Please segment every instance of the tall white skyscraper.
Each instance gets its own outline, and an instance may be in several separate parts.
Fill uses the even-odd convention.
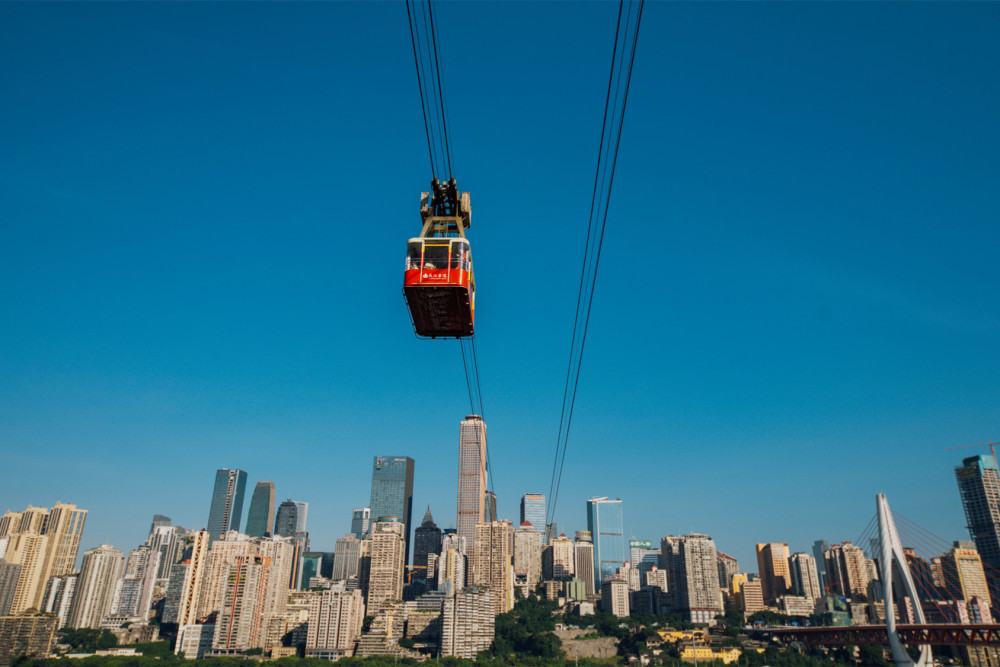
[[[487,484],[486,447],[486,425],[481,416],[469,414],[460,425],[457,514],[457,534],[465,539],[466,547],[470,554],[474,552],[476,525],[483,522],[485,518],[485,503]]]
[[[122,576],[124,568],[124,557],[122,552],[110,545],[102,545],[84,553],[80,572],[69,615],[68,626],[74,628],[99,628],[101,619],[109,612],[117,580]]]

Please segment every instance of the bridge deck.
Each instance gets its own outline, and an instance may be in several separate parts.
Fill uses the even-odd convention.
[[[896,625],[902,643],[909,645],[953,645],[976,646],[1000,646],[1000,625],[966,625],[948,624],[928,625]],[[837,645],[888,644],[887,628],[883,625],[858,625],[839,627],[776,628],[765,629],[770,633],[787,641],[796,641],[809,645]]]

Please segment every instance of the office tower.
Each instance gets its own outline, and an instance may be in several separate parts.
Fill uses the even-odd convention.
[[[395,517],[403,524],[404,554],[404,565],[409,564],[414,467],[414,461],[411,457],[393,456],[375,456],[373,462],[371,496],[370,502],[371,522],[379,521],[386,517]]]
[[[596,582],[595,572],[594,549],[591,532],[587,531],[576,531],[576,539],[574,551],[574,567],[576,576],[584,582],[587,597],[592,599],[596,594],[595,582]]]
[[[222,539],[229,530],[239,531],[241,523],[244,494],[247,476],[247,472],[237,469],[219,469],[216,474],[207,527],[210,535],[210,541]]]
[[[54,614],[58,620],[57,627],[62,628],[67,625],[79,574],[68,574],[63,576],[52,577],[47,585],[42,611]]]
[[[604,581],[601,588],[601,606],[604,611],[618,617],[628,617],[630,614],[630,589],[627,583],[622,579],[614,575],[613,577]]]
[[[311,579],[318,577],[329,579],[332,578],[332,572],[334,560],[334,553],[330,552],[306,552],[302,554],[301,563],[300,589],[304,591],[312,588]]]
[[[564,534],[560,534],[559,537],[550,542],[552,563],[552,579],[559,580],[571,578],[575,572],[575,560],[574,545],[573,541]]]
[[[492,491],[487,490],[484,499],[484,522],[489,522],[498,520],[497,507],[497,495]]]
[[[352,516],[351,533],[360,540],[366,536],[369,530],[371,507],[365,507],[363,508],[357,508],[353,509]]]
[[[414,532],[414,557],[413,562],[414,568],[424,568],[425,574],[426,572],[428,554],[438,554],[441,550],[442,532],[434,522],[429,505],[428,506],[421,524]]]
[[[789,556],[789,551],[787,543],[763,543],[756,545],[756,553],[763,594],[766,602],[771,602],[791,592],[791,581],[788,564]]]
[[[816,561],[817,572],[821,591],[825,594],[829,591],[828,584],[826,580],[825,563],[824,553],[830,549],[830,543],[826,540],[816,540],[813,545],[812,553]]]
[[[545,494],[533,493],[527,493],[522,496],[520,503],[520,522],[522,526],[525,521],[530,523],[542,536],[542,544],[547,544],[546,525],[547,503]]]
[[[495,609],[499,606],[497,600],[498,594],[494,591],[460,591],[444,599],[442,607],[442,623],[439,657],[454,657],[474,661],[480,652],[488,649],[493,641],[495,632]]]
[[[717,552],[717,560],[720,586],[727,589],[731,577],[739,572],[738,562],[736,558],[722,552]]]
[[[33,658],[46,658],[53,650],[56,639],[55,633],[57,619],[53,616],[33,609],[21,614],[0,617],[0,665],[8,665],[12,662],[18,662],[17,657],[22,656]],[[30,659],[26,664],[31,664]]]
[[[477,525],[476,532],[472,572],[474,586],[496,592],[496,613],[500,614],[510,610],[513,605],[513,559],[514,527],[510,521],[496,521]]]
[[[710,623],[722,610],[721,592],[719,587],[717,558],[714,541],[707,535],[691,534],[682,537],[668,536],[661,539],[661,562],[667,573],[669,602],[673,610],[681,613],[684,620],[693,623]]]
[[[170,517],[159,514],[154,514],[148,535],[151,538],[158,527],[172,527],[172,521]]]
[[[595,497],[587,501],[587,512],[588,528],[594,540],[596,577],[595,588],[606,578],[613,576],[618,567],[628,558],[623,532],[623,524],[622,503],[620,499],[612,500],[606,497]]]
[[[196,624],[199,617],[198,613],[203,581],[211,542],[211,535],[208,530],[201,530],[194,535],[191,552],[184,575],[180,598],[177,611],[177,622],[179,627]]]
[[[940,557],[941,576],[943,587],[951,599],[962,600],[968,602],[976,598],[990,605],[991,599],[981,557],[975,547],[974,543],[969,541],[956,541],[951,549]]]
[[[14,601],[14,595],[16,591],[19,578],[22,567],[20,564],[9,562],[0,557],[0,616],[5,616],[9,614]]]
[[[820,587],[816,559],[811,555],[804,552],[797,552],[790,557],[789,562],[792,585],[795,594],[807,597],[812,600],[817,600],[824,595]]]
[[[460,425],[457,512],[457,534],[463,537],[470,553],[474,553],[475,544],[476,526],[484,522],[485,516],[484,500],[487,487],[486,448],[486,426],[480,415],[468,415]]]
[[[630,562],[632,566],[643,572],[650,570],[654,566],[658,566],[660,552],[659,548],[654,549],[651,542],[647,540],[640,540],[630,539],[628,543],[629,547]]]
[[[252,537],[271,537],[271,527],[274,521],[275,507],[275,488],[272,481],[260,481],[256,485],[252,496],[247,518],[246,533]]]
[[[306,651],[339,651],[349,656],[354,647],[354,642],[360,637],[365,613],[364,599],[360,590],[354,590],[349,592],[336,590],[325,590],[321,595],[313,597],[310,602],[306,646]]]
[[[528,521],[524,521],[514,534],[514,572],[515,584],[524,588],[526,592],[533,590],[542,580],[541,566],[542,562],[542,534]]]
[[[367,614],[374,615],[391,602],[402,601],[405,547],[404,535],[405,527],[401,520],[392,518],[375,522],[372,526],[370,537],[370,561],[368,577]]]
[[[117,617],[138,618],[140,623],[148,622],[159,566],[160,552],[152,550],[149,546],[144,545],[129,553],[124,574],[117,583],[107,617]]]
[[[122,552],[110,545],[102,545],[84,553],[80,572],[69,616],[68,626],[72,628],[99,628],[101,620],[109,610],[116,583],[121,576],[124,568],[124,557]]]
[[[438,590],[443,590],[451,594],[461,591],[465,586],[467,575],[467,558],[466,543],[464,538],[453,533],[443,535],[441,554],[436,566],[437,574]]]
[[[348,533],[344,537],[337,540],[335,547],[333,569],[331,578],[335,580],[345,580],[351,578],[357,578],[360,555],[361,540],[352,533]]]
[[[274,536],[295,537],[298,533],[306,532],[306,524],[308,508],[308,503],[304,502],[292,501],[290,498],[281,503],[277,510],[274,525]]]
[[[271,573],[271,559],[255,554],[244,554],[236,557],[226,579],[222,605],[218,612],[212,646],[216,649],[246,649],[258,647],[263,648],[263,608],[264,591]]]

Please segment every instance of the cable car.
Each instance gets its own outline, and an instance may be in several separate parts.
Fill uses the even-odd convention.
[[[469,241],[465,238],[465,229],[471,225],[471,207],[469,193],[458,193],[454,178],[442,185],[436,178],[432,180],[432,193],[422,193],[421,204],[422,230],[420,236],[408,240],[403,290],[416,334],[422,337],[468,337],[474,334],[475,284]]]

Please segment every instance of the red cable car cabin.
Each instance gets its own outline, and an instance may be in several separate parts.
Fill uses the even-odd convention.
[[[472,336],[474,332],[475,286],[469,243],[465,238],[420,238],[409,239],[404,282],[404,291],[417,335],[431,337],[463,337]]]

